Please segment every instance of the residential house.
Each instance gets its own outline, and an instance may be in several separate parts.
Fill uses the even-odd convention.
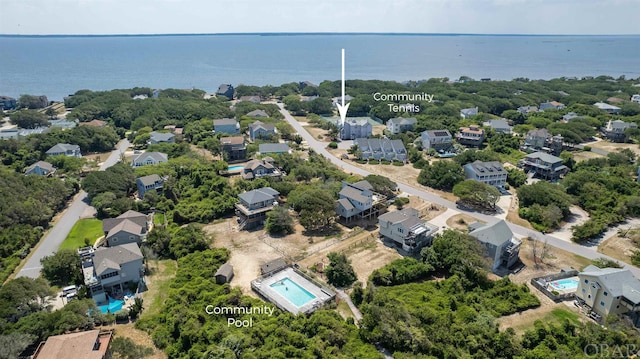
[[[471,118],[477,115],[478,113],[478,107],[473,107],[475,108],[469,108],[461,109],[460,112],[460,116],[465,119]]]
[[[239,99],[239,101],[243,102],[244,101],[249,102],[256,103],[256,104],[261,102],[261,100],[260,96],[255,96],[255,95],[253,96],[241,96]]]
[[[460,144],[473,147],[477,147],[481,146],[481,145],[484,140],[484,131],[477,126],[472,125],[468,127],[461,127],[456,135],[455,134],[456,139]]]
[[[347,118],[344,123],[340,127],[340,139],[345,140],[354,140],[357,138],[366,138],[372,136],[372,126],[368,118],[365,117],[361,118],[355,118]]]
[[[230,161],[244,160],[246,157],[246,149],[245,140],[243,136],[235,136],[233,137],[224,137],[220,138],[222,146],[222,152],[224,153],[227,160]]]
[[[64,119],[57,119],[53,120],[48,120],[50,126],[53,127],[64,129],[69,129],[74,128],[78,126],[78,123],[75,121],[71,121]]]
[[[114,334],[110,331],[101,331],[97,329],[93,330],[50,336],[44,341],[39,344],[35,352],[30,358],[33,359],[58,359],[67,358],[90,359],[111,359],[111,354],[109,348]]]
[[[595,107],[610,114],[617,114],[621,111],[620,107],[615,106],[602,102],[598,102],[594,104]]]
[[[417,119],[412,117],[408,118],[400,117],[392,118],[387,121],[386,125],[388,130],[393,134],[397,134],[409,131],[413,131],[414,128],[417,122]]]
[[[578,119],[585,118],[585,116],[581,116],[577,114],[574,112],[570,112],[562,116],[562,121],[567,122],[568,122],[574,119]]]
[[[233,99],[234,95],[234,87],[230,84],[221,84],[216,92],[216,96],[223,96],[228,98],[229,99]]]
[[[82,157],[79,145],[77,145],[58,143],[45,152],[47,156],[56,156],[61,155],[71,157]]]
[[[636,277],[631,273],[629,269],[617,268],[600,268],[593,265],[588,265],[583,271],[578,274],[579,283],[575,295],[577,301],[581,306],[585,306],[602,318],[609,315],[624,314],[637,314],[640,310],[640,283]]]
[[[473,180],[493,186],[499,189],[504,189],[507,179],[507,172],[503,167],[501,163],[497,161],[483,162],[478,160],[474,162],[466,164],[464,167],[465,179]]]
[[[342,97],[335,97],[333,98],[332,99],[333,107],[337,107],[337,104],[342,104]],[[345,103],[347,103],[353,99],[353,97],[349,95],[345,95],[344,98]],[[317,99],[317,96],[316,97]]]
[[[270,117],[268,113],[266,111],[259,109],[257,109],[255,110],[251,111],[245,115],[249,117],[260,118],[266,118]]]
[[[630,100],[631,102],[640,103],[640,94],[636,94],[632,95]]]
[[[150,144],[167,143],[175,143],[175,135],[172,133],[168,132],[166,133],[154,131],[150,133]]]
[[[56,171],[55,167],[49,163],[44,161],[39,161],[27,167],[24,171],[26,176],[27,175],[50,176],[52,176]]]
[[[355,142],[361,154],[361,159],[366,160],[372,159],[377,160],[386,160],[391,161],[396,160],[405,162],[407,157],[407,152],[402,141],[400,140],[357,138]]]
[[[220,119],[214,120],[214,130],[216,134],[224,133],[232,135],[235,134],[240,134],[240,125],[237,120],[228,118],[223,118],[225,119]]]
[[[19,130],[16,125],[15,127],[7,128],[0,128],[0,139],[3,140],[15,139],[16,140],[20,138],[19,134]]]
[[[350,221],[356,219],[369,219],[379,215],[380,208],[386,198],[382,195],[373,191],[372,185],[366,179],[355,183],[351,183],[343,182],[341,191],[339,193],[339,198],[337,202],[336,212],[343,220]]]
[[[319,86],[309,81],[301,81],[303,82],[299,82],[299,86],[300,90],[302,90],[307,87],[317,87]]]
[[[399,211],[388,212],[379,216],[378,218],[380,229],[380,236],[384,238],[392,241],[404,251],[411,253],[419,252],[423,247],[431,245],[433,236],[437,231],[439,227],[430,224],[426,221],[419,218],[419,211],[413,208],[405,208]]]
[[[621,120],[610,120],[604,128],[602,128],[602,132],[604,137],[614,142],[622,142],[626,141],[627,137],[625,133],[627,129],[634,129],[639,128],[635,122],[625,122]]]
[[[510,126],[506,120],[507,119],[493,119],[489,121],[484,123],[484,127],[485,126],[492,128],[495,132],[500,133],[504,133],[511,134],[512,132],[512,126]]]
[[[276,178],[280,178],[284,175],[279,169],[274,166],[274,159],[270,157],[266,157],[262,159],[255,159],[250,161],[245,164],[242,175],[244,179],[251,180],[258,178],[269,177]]]
[[[139,282],[144,275],[143,256],[138,245],[134,243],[129,243],[111,247],[100,247],[96,249],[89,247],[82,248],[78,250],[80,256],[84,282],[90,294],[97,305],[107,304],[110,298],[121,298],[129,286]]]
[[[451,134],[448,130],[444,129],[442,130],[430,130],[422,132],[421,137],[422,145],[423,149],[427,149],[434,148],[437,152],[443,153],[452,152],[453,148],[453,139]]]
[[[147,215],[134,211],[130,210],[115,218],[107,218],[103,220],[103,231],[105,234],[105,246],[112,246],[130,243],[135,243],[139,245],[146,236],[148,229],[148,219]]]
[[[238,217],[239,229],[249,229],[257,227],[265,222],[267,213],[273,209],[278,204],[279,192],[270,187],[265,187],[242,193],[239,196],[239,203],[235,203],[236,213]]]
[[[262,143],[264,144],[259,144],[259,153],[262,154],[282,154],[289,153],[289,154],[292,152],[288,144],[286,143]]]
[[[168,156],[166,153],[156,152],[145,152],[133,157],[132,162],[132,167],[139,167],[147,165],[156,165],[160,163],[168,162]]]
[[[537,106],[533,106],[530,105],[526,106],[521,106],[516,110],[526,116],[527,115],[530,113],[534,112],[538,112],[539,110]]]
[[[276,135],[277,131],[274,124],[270,123],[262,123],[261,121],[257,121],[249,125],[249,132],[250,138],[253,142],[256,139],[265,139]]]
[[[160,176],[156,174],[140,177],[136,179],[136,184],[138,192],[138,198],[143,199],[145,195],[148,191],[154,191],[155,193],[159,193],[162,191],[164,180]]]
[[[107,122],[95,119],[87,122],[80,122],[79,125],[80,126],[99,127],[100,128],[107,126]]]
[[[547,142],[552,136],[548,131],[549,130],[542,128],[544,129],[538,129],[530,130],[525,137],[525,141],[523,145],[523,151],[538,151],[545,147]]]
[[[11,110],[16,108],[17,104],[17,103],[16,99],[11,97],[5,96],[0,96],[0,110]]]
[[[221,265],[214,275],[216,280],[217,285],[218,284],[222,284],[229,283],[232,279],[234,275],[233,267],[232,265],[228,263],[223,263],[225,264]]]
[[[553,109],[560,110],[565,108],[567,107],[563,104],[559,102],[555,101],[549,101],[547,102],[541,103],[539,107],[540,111],[544,111],[548,109]]]
[[[492,224],[486,224],[482,226],[470,226],[470,230],[469,234],[485,246],[486,250],[486,256],[490,259],[492,271],[496,272],[500,269],[509,269],[519,261],[519,253],[521,242],[513,236],[513,233],[504,219]]]
[[[518,166],[522,168],[531,176],[537,176],[546,180],[556,181],[562,176],[564,176],[569,170],[564,164],[561,158],[542,152],[529,153],[524,159],[519,161]]]
[[[129,210],[115,218],[105,218],[103,221],[103,232],[105,236],[108,236],[108,233],[115,227],[121,223],[128,220],[134,223],[142,228],[142,234],[146,234],[148,230],[149,226],[149,220],[147,215],[133,210]]]

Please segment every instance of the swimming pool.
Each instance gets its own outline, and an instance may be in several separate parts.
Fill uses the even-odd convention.
[[[270,285],[271,288],[290,302],[296,306],[300,307],[311,301],[317,297],[315,296],[287,277]]]
[[[228,171],[238,171],[244,169],[244,166],[240,165],[233,165],[235,166],[230,166],[228,167]]]
[[[109,303],[104,305],[98,306],[102,313],[106,314],[109,313],[115,313],[119,311],[123,308],[124,302],[124,300],[120,300],[114,299],[109,297]]]
[[[576,277],[572,277],[572,278],[563,279],[555,281],[549,282],[550,287],[551,287],[556,290],[561,291],[569,291],[577,289],[579,283],[577,278]]]

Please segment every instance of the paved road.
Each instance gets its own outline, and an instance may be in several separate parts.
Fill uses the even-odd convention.
[[[17,277],[25,277],[36,278],[40,276],[40,269],[42,268],[40,261],[43,257],[52,255],[59,247],[82,214],[90,207],[87,201],[87,193],[81,190],[76,196],[59,220],[44,238],[34,253],[27,261],[21,270],[18,272]],[[120,159],[121,153],[129,147],[129,141],[125,139],[117,144],[116,148],[99,168],[103,170],[117,163]]]
[[[582,246],[565,240],[511,223],[508,224],[511,230],[516,234],[522,236],[534,237],[542,241],[546,240],[549,245],[590,259],[603,258],[619,261],[598,252],[595,248]],[[363,176],[371,175],[372,173],[343,161],[334,156],[326,150],[326,143],[319,142],[304,129],[284,108],[284,104],[278,103],[281,112],[285,118],[304,139],[307,143],[309,147],[346,171]],[[460,211],[454,203],[440,197],[430,192],[401,183],[397,183],[400,190],[409,194],[454,210]],[[490,216],[475,212],[468,212],[464,211],[464,213],[488,223],[495,223],[500,219]],[[625,268],[629,268],[637,278],[640,278],[640,268],[625,263]]]

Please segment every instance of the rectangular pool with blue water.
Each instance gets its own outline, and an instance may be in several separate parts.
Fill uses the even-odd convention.
[[[287,277],[281,280],[270,285],[277,293],[284,297],[297,307],[301,307],[317,297],[309,292]]]

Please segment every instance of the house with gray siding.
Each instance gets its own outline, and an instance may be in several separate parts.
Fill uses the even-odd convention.
[[[407,158],[407,152],[401,140],[377,139],[373,138],[369,139],[365,138],[359,138],[355,140],[355,142],[361,154],[361,159],[366,160],[386,160],[391,161],[395,160],[404,162]]]
[[[139,167],[147,165],[156,165],[160,163],[168,162],[168,156],[166,153],[156,152],[145,152],[133,157],[132,162],[132,167]]]
[[[503,167],[501,163],[497,161],[483,162],[478,160],[467,164],[463,167],[466,179],[481,182],[495,187],[499,189],[504,189],[507,181],[507,172]]]
[[[439,227],[431,224],[424,220],[419,218],[419,211],[413,208],[405,208],[398,211],[388,212],[379,216],[378,221],[380,229],[379,233],[382,238],[389,240],[406,252],[411,253],[419,252],[423,247],[431,245],[434,234],[438,231]]]
[[[278,204],[279,192],[270,187],[261,188],[239,194],[239,202],[235,204],[236,211],[235,211],[238,218],[239,229],[249,229],[257,227],[263,224],[266,219],[267,213],[273,209]]]
[[[412,117],[408,118],[400,117],[392,118],[387,121],[386,125],[388,130],[393,134],[397,134],[409,131],[413,131],[414,128],[417,122],[417,119]]]
[[[421,133],[421,138],[423,149],[427,149],[434,148],[436,151],[445,153],[447,152],[451,152],[453,148],[453,138],[451,134],[448,130],[444,129],[442,130],[428,130]]]
[[[351,183],[343,182],[341,191],[339,193],[339,198],[337,202],[336,209],[337,214],[343,219],[348,222],[353,220],[362,219],[368,219],[373,218],[378,215],[380,209],[380,205],[387,198],[383,195],[373,191],[373,187],[366,179],[355,183]]]
[[[470,226],[470,230],[469,234],[483,244],[486,249],[486,256],[490,259],[492,271],[496,271],[501,268],[508,269],[518,262],[519,258],[519,251],[521,244],[519,240],[515,238],[507,223],[503,219],[492,224],[488,224],[475,226]]]
[[[126,212],[115,218],[105,218],[102,223],[103,231],[105,238],[105,243],[107,246],[128,243],[140,243],[146,237],[149,226],[149,219],[147,215],[131,210]]]
[[[637,278],[633,275],[629,269],[621,268],[600,268],[593,265],[588,265],[582,272],[578,273],[579,284],[575,294],[576,299],[579,305],[603,318],[609,315],[624,314],[634,314],[637,326],[638,314],[640,311],[640,283]]]
[[[214,130],[216,134],[224,133],[232,135],[236,135],[240,134],[240,125],[237,120],[228,118],[218,119],[213,121],[214,125]]]
[[[260,121],[257,121],[249,125],[249,132],[250,138],[253,142],[256,139],[265,139],[276,135],[277,131],[274,124],[270,123],[264,123]]]
[[[168,132],[166,133],[154,131],[150,133],[150,144],[167,143],[175,143],[175,135],[172,133]]]
[[[143,199],[145,195],[148,191],[152,191],[159,194],[162,190],[164,181],[160,176],[156,174],[140,177],[136,179],[136,184],[138,192],[138,198]]]
[[[70,144],[62,143],[58,143],[45,152],[47,156],[57,156],[61,155],[71,157],[82,157],[81,151],[79,146]]]
[[[340,139],[345,140],[354,140],[358,138],[366,138],[372,136],[372,126],[368,118],[347,118],[340,128]]]
[[[50,176],[52,176],[56,171],[55,167],[49,163],[44,161],[39,161],[27,167],[24,171],[26,176],[27,175]]]

